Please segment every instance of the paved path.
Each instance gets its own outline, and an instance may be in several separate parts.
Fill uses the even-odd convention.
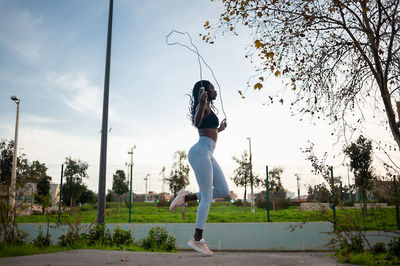
[[[188,251],[183,251],[179,253],[158,253],[136,252],[121,251],[99,250],[75,250],[69,251],[35,255],[5,258],[0,259],[0,265],[11,265],[26,266],[30,265],[57,266],[67,266],[93,265],[97,266],[106,265],[135,265],[139,266],[150,265],[188,265],[192,266],[199,265],[247,265],[320,265],[343,265],[335,261],[337,260],[333,257],[328,257],[330,253],[322,252],[217,252],[211,257],[205,257],[196,252]]]

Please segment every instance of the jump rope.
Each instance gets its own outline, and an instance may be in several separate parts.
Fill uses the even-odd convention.
[[[173,29],[166,37],[166,44],[169,45],[178,45],[186,48],[196,54],[197,54],[197,59],[199,64],[200,76],[200,81],[204,80],[203,79],[202,70],[202,66],[201,62],[209,69],[218,88],[220,101],[221,103],[221,108],[224,115],[224,120],[223,120],[226,126],[226,120],[227,120],[225,111],[224,110],[222,95],[221,91],[221,87],[216,78],[214,73],[212,69],[206,62],[199,52],[197,47],[193,43],[192,39],[189,33],[187,32],[181,32]],[[179,42],[169,42],[169,37],[174,33],[188,36],[191,45],[194,49],[186,45]],[[202,88],[204,88],[203,84],[201,84]]]

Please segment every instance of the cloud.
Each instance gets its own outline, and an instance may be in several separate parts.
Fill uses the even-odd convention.
[[[43,36],[38,27],[42,19],[41,17],[35,17],[25,10],[24,12],[16,14],[14,13],[3,13],[0,17],[0,23],[7,26],[2,28],[0,32],[0,42],[13,53],[29,64],[38,64],[41,58],[41,49],[43,42]]]
[[[21,119],[24,123],[39,124],[59,124],[65,122],[65,121],[48,117],[33,115],[28,114],[24,114],[24,115]]]
[[[59,95],[63,102],[69,107],[78,112],[88,116],[94,116],[100,119],[102,108],[102,89],[98,86],[94,84],[89,80],[85,74],[81,73],[76,73],[72,74],[52,74],[48,75],[48,79],[51,84],[57,88],[61,89],[61,94]]]

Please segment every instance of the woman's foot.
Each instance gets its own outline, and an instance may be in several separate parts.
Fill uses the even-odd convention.
[[[183,189],[181,189],[178,193],[177,195],[170,205],[169,210],[172,211],[176,210],[177,207],[182,206],[185,202],[185,197],[187,194],[187,192]]]
[[[195,250],[200,253],[204,255],[211,256],[214,254],[208,247],[206,241],[203,239],[202,239],[199,241],[195,241],[193,237],[187,244],[187,245]]]

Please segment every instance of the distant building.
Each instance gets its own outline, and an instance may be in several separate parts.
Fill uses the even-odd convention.
[[[230,191],[229,198],[230,196],[230,200],[234,200],[238,197],[237,196],[233,191]],[[226,198],[215,198],[214,197],[213,202],[221,202],[226,201]]]

